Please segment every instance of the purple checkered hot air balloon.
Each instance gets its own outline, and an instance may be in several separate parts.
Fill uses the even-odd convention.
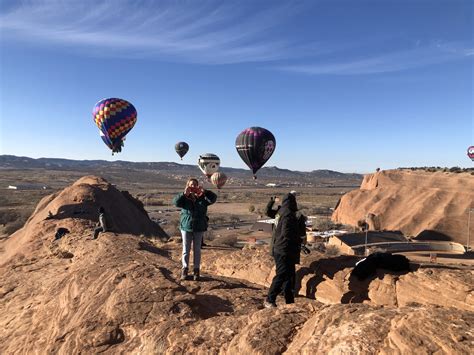
[[[108,98],[100,101],[94,106],[93,113],[93,118],[103,137],[101,137],[105,144],[112,150],[112,154],[120,152],[123,145],[123,141],[128,132],[133,128],[137,120],[137,112],[134,106],[126,100],[115,98]]]
[[[256,173],[269,159],[273,153],[276,147],[276,141],[274,136],[271,132],[264,128],[258,127],[251,127],[244,130],[237,136],[235,145],[238,153],[242,159],[249,167],[253,173],[254,179],[256,179]]]

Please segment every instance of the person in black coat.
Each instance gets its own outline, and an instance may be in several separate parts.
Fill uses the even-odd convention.
[[[294,303],[293,285],[295,278],[295,265],[299,262],[299,258],[301,245],[301,239],[298,235],[298,219],[296,214],[297,210],[296,196],[290,192],[283,199],[281,207],[275,212],[275,225],[273,233],[270,253],[274,258],[276,266],[276,274],[272,281],[264,306],[268,308],[272,307],[276,307],[276,298],[283,288],[286,304]]]

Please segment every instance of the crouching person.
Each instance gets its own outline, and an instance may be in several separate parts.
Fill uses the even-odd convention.
[[[101,206],[98,211],[99,215],[99,221],[96,226],[95,231],[94,229],[93,239],[97,239],[99,235],[99,233],[104,232],[106,232],[110,230],[110,223],[107,219],[105,212],[105,209]]]

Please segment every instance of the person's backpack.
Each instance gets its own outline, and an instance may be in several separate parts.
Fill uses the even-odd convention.
[[[300,212],[299,211],[296,213],[297,223],[297,237],[302,237],[306,236],[306,223],[307,217]]]

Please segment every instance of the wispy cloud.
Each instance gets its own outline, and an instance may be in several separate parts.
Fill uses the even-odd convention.
[[[99,55],[145,56],[168,57],[183,61],[216,64],[278,60],[293,57],[295,44],[288,40],[282,39],[274,40],[269,35],[270,31],[299,11],[301,6],[297,3],[285,3],[256,10],[250,6],[251,2],[241,4],[219,1],[133,1],[38,1],[24,2],[8,10],[0,16],[0,29],[4,34],[41,43],[56,43],[100,51]]]
[[[421,48],[417,42],[416,47],[412,49],[371,56],[360,59],[355,59],[344,61],[335,61],[327,62],[319,61],[316,63],[279,66],[278,69],[288,71],[316,75],[359,75],[395,72],[435,64],[451,61],[473,56],[474,50],[466,47],[459,43],[435,43]]]
[[[382,53],[383,39],[377,39],[377,43],[354,40],[323,42],[319,37],[321,32],[314,28],[303,38],[292,32],[301,15],[316,2],[284,1],[272,2],[203,0],[196,1],[176,0],[93,0],[29,0],[21,1],[11,1],[10,6],[0,5],[0,30],[4,39],[26,40],[40,46],[51,45],[67,46],[94,56],[104,56],[146,58],[156,58],[190,63],[221,64],[260,62],[275,69],[312,75],[355,75],[393,72],[455,60],[474,55],[472,43],[451,43],[412,41],[412,48]],[[367,47],[367,55],[353,54]]]

